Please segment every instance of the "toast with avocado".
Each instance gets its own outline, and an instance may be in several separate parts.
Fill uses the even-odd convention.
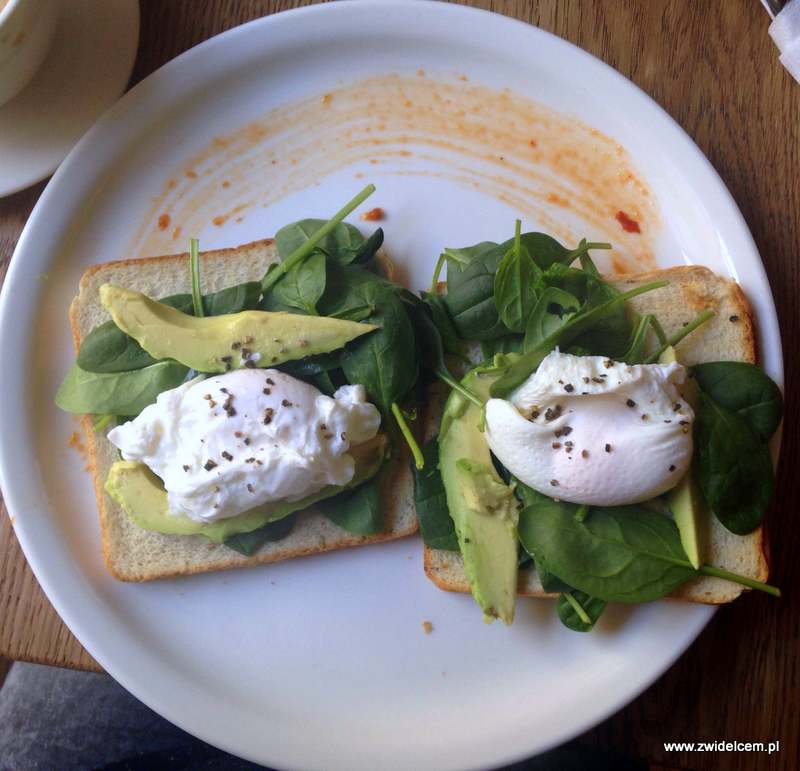
[[[568,627],[582,632],[591,629],[607,602],[643,602],[663,596],[708,604],[731,602],[746,587],[778,592],[768,585],[768,551],[761,522],[773,485],[767,444],[781,420],[781,392],[757,367],[754,319],[740,286],[696,265],[637,274],[600,277],[589,256],[586,242],[572,252],[543,234],[519,234],[513,241],[445,251],[451,285],[438,283],[438,268],[427,300],[438,306],[440,347],[454,356],[433,366],[442,381],[431,385],[425,431],[425,469],[416,473],[416,501],[425,548],[424,565],[427,576],[443,590],[472,593],[487,618],[513,619],[514,595],[558,597],[557,614]],[[630,381],[653,376],[675,403],[659,414],[654,386],[629,393]],[[609,402],[599,412],[583,415],[583,404]],[[664,464],[653,472],[646,459],[664,457]],[[625,459],[623,445],[634,447],[642,448]],[[519,478],[527,473],[529,480],[541,479],[534,488]],[[621,418],[627,420],[625,431],[615,426]],[[550,371],[549,391],[541,385]],[[613,318],[613,306],[625,309]]]
[[[261,564],[408,536],[417,530],[407,449],[392,416],[392,405],[409,400],[413,378],[398,378],[395,386],[376,393],[373,344],[362,344],[370,336],[385,335],[378,312],[404,314],[388,261],[378,252],[383,233],[364,239],[353,226],[345,225],[339,221],[305,220],[282,229],[275,237],[234,248],[105,263],[87,269],[69,312],[77,360],[55,399],[60,407],[82,415],[100,519],[104,558],[109,571],[120,580],[139,581]],[[204,432],[207,450],[193,461],[187,448],[182,469],[163,447],[152,449],[160,434],[190,446],[193,432]],[[271,485],[278,490],[265,502],[238,514],[242,501]],[[364,436],[332,435],[336,425],[358,429]],[[300,271],[284,263],[300,250],[305,250]]]

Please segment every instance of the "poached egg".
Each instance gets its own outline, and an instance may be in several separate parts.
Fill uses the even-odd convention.
[[[355,464],[349,448],[376,436],[382,419],[376,407],[367,401],[364,387],[357,384],[340,387],[331,398],[313,386],[274,369],[239,369],[207,378],[196,378],[161,394],[133,420],[111,429],[107,438],[120,449],[123,459],[144,462],[164,483],[171,512],[183,514],[200,523],[231,517],[268,502],[299,500],[329,485],[345,486],[354,476]]]
[[[537,370],[508,399],[490,399],[486,406],[486,436],[492,452],[516,478],[545,495],[570,502],[598,506],[628,505],[652,499],[676,485],[689,467],[692,454],[692,432],[693,412],[676,387],[685,381],[686,369],[678,363],[631,365],[596,356],[576,356],[553,351],[542,362]]]

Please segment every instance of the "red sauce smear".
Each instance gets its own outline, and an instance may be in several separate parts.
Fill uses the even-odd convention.
[[[383,219],[385,215],[383,209],[379,207],[375,207],[369,211],[362,214],[360,218],[365,221],[379,221]]]
[[[632,233],[641,233],[639,222],[633,219],[624,211],[621,210],[616,213],[616,218],[625,232]]]
[[[169,227],[171,219],[169,214],[164,213],[159,216],[157,222],[158,226],[160,230],[165,230]]]

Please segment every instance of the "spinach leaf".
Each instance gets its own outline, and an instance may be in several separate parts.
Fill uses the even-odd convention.
[[[321,252],[315,252],[302,262],[287,271],[265,294],[261,307],[266,310],[283,310],[287,308],[296,309],[307,315],[317,315],[316,306],[325,291],[326,281],[326,256]]]
[[[341,266],[332,272],[328,290],[321,306],[325,315],[330,315],[343,309],[367,305],[375,309],[366,321],[379,327],[375,332],[351,342],[340,354],[341,365],[348,382],[364,385],[371,400],[387,414],[393,403],[401,401],[416,381],[418,366],[414,330],[405,306],[398,294],[398,288],[358,266]]]
[[[358,253],[359,248],[364,244],[365,239],[358,229],[348,223],[340,222],[324,237],[317,243],[315,248],[333,259],[338,260],[345,264],[352,262]],[[275,236],[275,241],[281,260],[284,260],[312,237],[328,220],[308,218],[285,226],[278,230]]]
[[[453,270],[461,270],[472,262],[485,260],[487,256],[499,253],[501,257],[506,252],[508,247],[504,249],[496,242],[481,242],[473,246],[460,248],[445,248],[443,253],[448,265],[448,290],[450,287],[450,279],[454,277],[451,275]]]
[[[654,281],[616,295],[589,310],[583,311],[570,318],[565,324],[557,329],[532,349],[522,354],[491,387],[491,397],[504,398],[525,380],[538,366],[546,355],[557,346],[564,348],[573,343],[583,333],[606,317],[615,313],[620,305],[633,297],[666,285],[667,281]]]
[[[236,313],[246,310],[252,310],[258,307],[261,291],[260,282],[245,282],[204,296],[202,301],[205,314],[209,316],[216,316]]]
[[[430,309],[432,320],[438,331],[441,338],[444,352],[463,359],[465,355],[463,344],[448,312],[444,296],[442,295],[422,292],[422,300]]]
[[[517,235],[511,246],[498,265],[494,283],[494,300],[500,319],[510,331],[525,332],[527,318],[533,309],[536,298],[535,281],[543,273],[525,247],[520,244],[519,223],[517,219]]]
[[[318,374],[339,368],[341,365],[340,358],[341,352],[337,350],[331,352],[319,354],[301,359],[282,363],[277,366],[278,369],[294,377],[301,379],[306,379]]]
[[[296,514],[292,513],[281,519],[269,523],[262,527],[250,532],[234,534],[225,539],[223,544],[245,556],[253,556],[265,543],[282,540],[290,534],[296,521]]]
[[[317,388],[324,394],[332,397],[337,389],[330,372],[328,371],[323,371],[308,378],[309,382]]]
[[[620,360],[628,364],[638,364],[645,363],[646,359],[645,349],[647,342],[647,334],[653,323],[655,316],[648,314],[640,318],[635,330],[629,347]]]
[[[572,590],[570,586],[553,574],[534,562],[536,566],[536,570],[543,588],[547,593],[560,593]]]
[[[528,319],[523,340],[522,350],[526,352],[532,350],[566,324],[580,310],[580,301],[572,294],[556,287],[548,287],[539,297]]]
[[[567,593],[562,593],[556,603],[556,611],[559,618],[566,627],[574,631],[583,632],[590,632],[607,605],[606,601],[595,598],[577,590],[573,590]],[[582,618],[577,609],[576,605],[580,608],[584,617]]]
[[[384,233],[382,228],[378,228],[365,240],[359,246],[348,249],[343,249],[341,253],[338,257],[339,261],[347,263],[348,261],[348,256],[352,255],[349,260],[353,264],[364,264],[370,261],[375,255],[382,245],[384,240]]]
[[[562,262],[570,252],[570,251],[549,235],[538,232],[529,232],[521,235],[521,245],[534,261],[537,266],[543,270],[556,263]],[[500,245],[507,250],[513,243],[513,238]]]
[[[762,442],[768,442],[777,429],[782,417],[783,407],[783,399],[779,388],[760,368],[750,363],[726,361],[699,364],[692,367],[692,372],[700,388],[719,405],[735,413],[745,420]]]
[[[444,250],[448,260],[447,293],[444,297],[447,310],[460,337],[471,340],[488,340],[506,335],[510,331],[500,319],[494,297],[494,279],[498,266],[506,251],[498,245],[485,242],[474,247],[458,250]]]
[[[512,334],[489,341],[481,341],[481,350],[484,361],[491,361],[497,353],[517,353],[521,351],[524,337],[523,335]]]
[[[522,504],[523,508],[542,503],[546,504],[555,503],[552,499],[514,478],[513,477],[514,491],[516,496]],[[547,593],[559,593],[573,589],[569,585],[534,561],[535,568],[543,588]],[[522,548],[525,548],[524,543],[521,543]],[[528,554],[532,559],[532,554]]]
[[[421,353],[421,357],[423,364],[423,372],[427,375],[438,378],[478,406],[482,406],[480,400],[460,383],[452,374],[447,365],[444,354],[444,345],[440,332],[433,320],[431,306],[423,302],[407,308]],[[421,460],[421,451],[415,446],[415,442],[407,436],[408,443],[419,462]]]
[[[57,406],[66,412],[79,413],[123,415],[138,415],[142,409],[155,401],[158,394],[182,384],[188,372],[188,368],[171,360],[164,360],[140,369],[117,373],[97,373],[84,371],[76,363],[72,366],[57,392],[55,400]]]
[[[755,529],[761,522],[771,499],[773,488],[773,469],[768,449],[744,418],[717,403],[705,393],[701,391],[700,404],[694,427],[695,449],[695,465],[698,481],[708,504],[721,523],[734,534],[743,535]]]
[[[460,551],[453,521],[449,513],[444,486],[439,468],[439,458],[438,441],[435,436],[423,445],[422,450],[424,461],[424,469],[418,469],[411,463],[414,477],[414,499],[423,541],[429,548],[453,551]]]
[[[513,485],[516,496],[522,504],[523,508],[535,504],[552,501],[552,499],[539,492],[533,488],[523,483],[513,476],[510,481]]]
[[[375,308],[368,305],[363,305],[343,310],[330,317],[346,320],[354,321],[358,322],[363,321],[367,318],[374,312]]]
[[[580,523],[574,519],[576,505],[549,501],[526,507],[520,514],[519,527],[520,540],[539,566],[556,575],[576,589],[601,600],[631,603],[646,602],[664,596],[696,574],[682,549],[677,528],[671,519],[639,506],[593,508],[589,517]]]
[[[330,520],[340,527],[352,533],[359,535],[374,535],[384,531],[384,520],[380,498],[380,487],[379,478],[375,477],[353,490],[345,491],[318,503],[316,507]]]
[[[625,303],[614,304],[613,301],[621,294],[616,288],[596,277],[589,277],[586,287],[586,295],[582,312],[588,312],[604,304],[609,309],[587,329],[575,338],[574,343],[590,351],[592,355],[601,355],[610,357],[618,360],[627,351],[632,337],[633,327],[630,310]]]
[[[117,327],[113,321],[109,320],[93,329],[82,342],[77,358],[77,365],[86,372],[109,373],[139,369],[153,364],[157,361],[141,348],[137,342]],[[192,314],[192,298],[190,294],[178,294],[161,299],[160,302],[186,313]]]

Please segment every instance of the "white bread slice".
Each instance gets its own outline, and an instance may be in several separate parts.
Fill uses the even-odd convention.
[[[738,284],[699,266],[685,266],[645,273],[608,276],[608,280],[623,291],[648,282],[664,278],[671,282],[669,286],[645,294],[630,301],[639,313],[655,313],[668,335],[676,332],[701,311],[710,308],[717,315],[677,345],[678,360],[687,365],[719,360],[756,362],[755,328],[751,308]],[[747,536],[737,536],[725,529],[714,517],[710,517],[706,560],[710,564],[765,582],[768,575],[768,553],[762,527]],[[437,586],[448,591],[469,592],[461,554],[425,548],[424,571]],[[743,591],[743,586],[716,578],[702,577],[689,581],[669,596],[676,599],[711,604],[729,603]],[[436,434],[442,406],[443,390],[437,387],[432,393],[426,414],[426,438]],[[521,569],[518,590],[524,596],[551,596],[544,592],[535,571]]]
[[[311,510],[301,513],[291,533],[283,540],[265,544],[253,557],[245,557],[223,545],[214,544],[200,536],[165,535],[139,528],[103,489],[111,465],[118,459],[116,448],[100,433],[94,431],[91,416],[84,416],[83,425],[87,435],[87,447],[100,516],[104,559],[109,571],[121,581],[139,581],[261,564],[348,547],[396,539],[417,531],[417,520],[413,502],[413,482],[405,448],[396,448],[388,468],[383,471],[381,494],[386,526],[385,532],[374,536],[357,536],[339,527],[322,515]],[[72,302],[69,315],[76,352],[84,337],[96,326],[110,317],[99,301],[99,286],[108,282],[140,291],[157,298],[190,290],[187,254],[104,263],[90,268],[82,276],[78,295]],[[200,256],[202,288],[204,292],[212,292],[246,281],[260,280],[270,263],[277,261],[277,251],[271,238],[234,248],[203,252]]]

